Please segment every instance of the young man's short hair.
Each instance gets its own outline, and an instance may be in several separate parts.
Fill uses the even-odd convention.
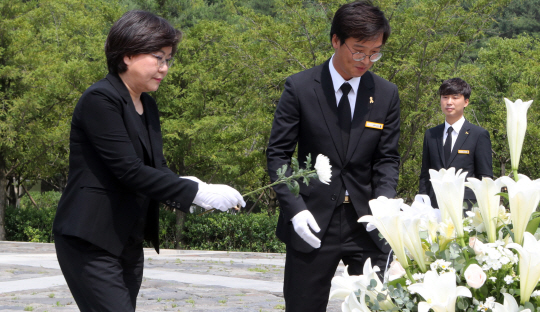
[[[469,99],[471,94],[471,88],[469,84],[463,80],[459,78],[454,78],[446,80],[442,83],[439,89],[439,96],[446,95],[451,95],[458,94],[463,95],[465,100]]]
[[[332,40],[334,33],[340,41],[341,45],[350,37],[354,38],[360,41],[369,40],[373,40],[382,34],[382,43],[384,44],[390,35],[391,29],[388,21],[381,10],[377,7],[372,5],[370,1],[365,0],[363,1],[355,1],[341,6],[336,12],[332,22],[330,34],[330,40]]]

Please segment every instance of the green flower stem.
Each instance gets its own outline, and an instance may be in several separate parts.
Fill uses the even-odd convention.
[[[518,172],[517,168],[513,168],[512,170],[513,172],[513,176],[515,181],[517,182],[519,178],[518,177]]]
[[[464,240],[465,239],[461,236],[462,237],[458,237],[458,239],[457,239],[460,246],[462,247],[466,247]]]
[[[405,268],[406,274],[409,279],[410,280],[414,283],[416,282],[412,275],[411,270],[410,272],[410,267],[408,267],[406,269]]]
[[[289,181],[298,179],[310,174],[315,173],[316,173],[316,170],[313,170],[309,171],[302,171],[304,172],[294,174],[288,177],[283,179],[279,179],[273,183],[270,184],[259,188],[255,190],[242,195],[242,197],[245,197],[252,194],[256,193],[281,183],[285,183]]]
[[[468,252],[465,247],[466,247],[464,240],[464,238],[463,237],[459,237],[458,240],[459,245],[464,248],[463,251],[464,256],[467,262],[469,261],[469,257]]]
[[[302,171],[291,175],[291,176],[284,178],[279,179],[273,183],[270,184],[259,188],[255,190],[242,195],[242,197],[246,197],[247,196],[261,191],[281,183],[286,183],[292,180],[297,180],[295,179],[301,178],[313,173],[317,173],[316,172],[315,168],[314,170],[306,171]],[[204,214],[210,213],[216,210],[217,209],[213,208],[199,214],[199,216],[206,215]]]

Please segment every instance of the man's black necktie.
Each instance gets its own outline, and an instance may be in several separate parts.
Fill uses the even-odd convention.
[[[346,155],[348,146],[351,127],[352,121],[351,109],[348,97],[348,94],[352,88],[351,85],[347,83],[342,84],[341,88],[343,94],[338,105],[338,114],[341,130],[342,139],[344,155]]]
[[[452,136],[453,128],[451,127],[449,127],[447,131],[447,137],[444,146],[444,155],[446,164],[448,167],[448,164],[451,152],[452,146]]]

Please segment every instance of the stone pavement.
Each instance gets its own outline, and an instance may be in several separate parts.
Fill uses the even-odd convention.
[[[137,302],[137,311],[221,311],[225,312],[240,311],[284,311],[283,289],[284,254],[183,250],[161,250],[159,255],[152,249],[145,249],[145,261],[144,278]],[[4,242],[0,243],[0,311],[79,311],[60,271],[53,244],[17,242]],[[331,300],[327,312],[340,312],[341,300]],[[336,273],[340,275],[344,271],[341,264]]]

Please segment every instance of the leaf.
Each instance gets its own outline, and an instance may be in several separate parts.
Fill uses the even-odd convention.
[[[306,158],[305,165],[306,163],[306,170],[311,170],[311,154],[309,153]]]
[[[396,287],[398,285],[402,287],[405,287],[406,285],[406,280],[408,280],[404,277],[402,277],[388,282],[389,288],[390,292],[392,289],[390,287]]]
[[[297,158],[293,157],[291,159],[291,167],[293,171],[293,174],[298,173],[299,169],[299,164]]]
[[[496,195],[504,197],[506,200],[509,200],[509,194],[505,192],[499,192],[501,193],[497,193]]]
[[[526,231],[534,235],[536,232],[536,231],[540,225],[540,212],[534,212],[531,216],[529,223],[527,224]]]
[[[295,196],[298,196],[299,194],[300,187],[297,181],[295,180],[293,180],[292,183],[292,188],[293,189],[289,188],[291,191]]]

